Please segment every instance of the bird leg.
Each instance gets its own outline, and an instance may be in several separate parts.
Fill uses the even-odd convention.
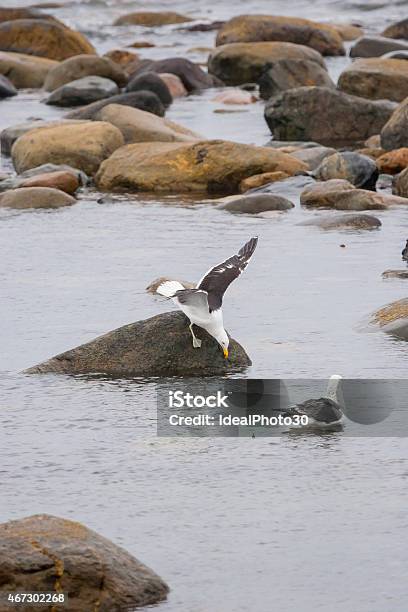
[[[193,347],[196,348],[200,348],[202,343],[202,341],[196,337],[193,331],[193,323],[191,323],[189,327],[190,331],[192,335],[193,341]]]

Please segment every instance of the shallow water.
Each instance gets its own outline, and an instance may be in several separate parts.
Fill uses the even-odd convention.
[[[79,520],[126,547],[165,578],[173,589],[168,601],[157,608],[169,612],[281,612],[329,610],[333,612],[404,612],[407,606],[405,531],[406,521],[407,442],[398,438],[350,437],[354,430],[322,435],[284,435],[278,439],[168,439],[156,437],[155,382],[87,379],[58,376],[23,376],[18,371],[118,326],[166,311],[169,305],[143,291],[156,276],[169,275],[188,280],[197,280],[208,267],[234,252],[250,235],[260,235],[259,246],[247,273],[231,286],[225,301],[225,326],[246,348],[253,361],[247,377],[325,378],[335,372],[350,377],[405,378],[408,361],[407,344],[385,335],[361,333],[357,324],[379,306],[408,295],[405,281],[380,279],[384,269],[401,267],[400,250],[408,231],[407,208],[377,213],[383,228],[373,232],[326,232],[297,224],[321,213],[302,210],[295,193],[290,194],[297,208],[267,218],[238,216],[179,198],[114,197],[85,192],[76,206],[56,211],[0,211],[1,278],[0,311],[0,405],[3,417],[0,432],[0,521],[44,511]],[[186,56],[203,61],[206,54],[186,53],[189,48],[213,45],[214,33],[182,33],[172,26],[159,31],[109,26],[118,14],[146,7],[146,3],[112,2],[70,2],[53,13],[73,26],[83,29],[101,52],[137,40],[151,40],[159,46],[139,51],[144,57]],[[246,3],[210,2],[149,2],[148,9],[167,8],[213,21],[244,12],[265,12],[364,23],[369,31],[379,30],[407,13],[408,2],[248,2]],[[174,103],[167,116],[207,136],[263,145],[270,137],[259,103],[232,114],[214,114],[213,90]],[[0,105],[0,129],[31,117],[54,118],[66,112],[41,104],[42,93],[25,92]],[[335,57],[327,61],[334,79],[349,60]],[[406,421],[403,411],[394,416],[395,426]],[[3,168],[10,168],[10,160],[2,158]]]

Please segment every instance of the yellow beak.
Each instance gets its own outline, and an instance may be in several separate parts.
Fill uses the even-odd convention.
[[[224,347],[223,352],[225,359],[227,359],[229,355],[228,349],[226,347],[225,349]]]

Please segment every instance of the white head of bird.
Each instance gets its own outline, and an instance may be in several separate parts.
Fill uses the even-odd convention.
[[[229,342],[229,338],[225,330],[223,328],[222,331],[213,336],[221,347],[225,358],[228,358],[229,352],[228,353]]]

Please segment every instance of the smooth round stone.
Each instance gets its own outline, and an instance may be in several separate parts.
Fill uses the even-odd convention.
[[[115,82],[107,78],[96,76],[88,76],[76,80],[66,84],[53,91],[46,101],[46,104],[65,107],[78,106],[85,105],[119,94],[119,89]]]

